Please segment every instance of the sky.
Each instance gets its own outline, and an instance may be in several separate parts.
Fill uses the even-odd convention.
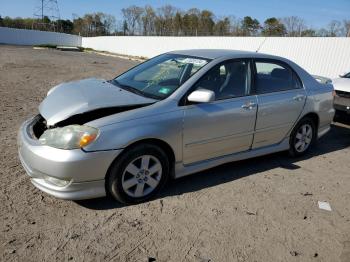
[[[168,4],[170,4],[184,10],[194,7],[200,9],[209,9],[218,17],[233,15],[237,18],[241,18],[248,15],[258,19],[262,23],[266,18],[271,17],[299,16],[305,20],[308,26],[317,28],[326,27],[331,20],[339,20],[350,19],[350,0],[225,0],[170,0],[166,1],[154,0],[143,1],[139,0],[57,0],[61,18],[66,19],[72,19],[74,13],[80,17],[86,13],[102,12],[114,15],[117,20],[122,20],[122,15],[120,10],[131,5],[136,5],[141,6],[150,5],[154,7],[159,7]],[[14,17],[32,17],[36,6],[38,6],[41,0],[0,0],[0,15]]]

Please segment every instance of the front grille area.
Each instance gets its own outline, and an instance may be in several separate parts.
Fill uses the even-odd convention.
[[[340,91],[336,90],[336,94],[341,97],[350,98],[350,92]]]
[[[47,131],[46,121],[41,115],[37,115],[39,116],[35,117],[34,122],[32,126],[32,130],[35,137],[35,138],[39,139],[42,134],[43,134],[46,129]]]

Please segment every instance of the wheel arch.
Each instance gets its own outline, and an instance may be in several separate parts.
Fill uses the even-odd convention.
[[[165,152],[168,157],[170,166],[170,175],[173,177],[174,168],[175,164],[175,155],[174,151],[170,145],[168,143],[163,140],[156,138],[146,138],[139,140],[132,143],[123,149],[123,152],[116,157],[111,164],[108,169],[105,176],[107,182],[108,176],[108,175],[113,164],[114,163],[122,156],[125,151],[133,147],[137,146],[141,144],[148,144],[155,145],[162,149]]]
[[[317,132],[317,131],[319,127],[320,118],[319,117],[317,113],[313,112],[310,112],[306,114],[301,118],[300,119],[298,122],[299,122],[303,119],[305,118],[309,118],[313,120],[315,124],[316,128],[315,132]]]

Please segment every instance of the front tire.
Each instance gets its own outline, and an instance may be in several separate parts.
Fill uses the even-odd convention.
[[[303,155],[307,152],[308,152],[311,146],[315,143],[317,134],[316,129],[316,125],[314,121],[310,118],[306,117],[299,121],[299,122],[295,127],[292,132],[290,138],[290,147],[289,152],[291,156],[296,157]]]
[[[134,203],[139,203],[148,200],[156,195],[164,185],[168,179],[170,171],[169,168],[170,167],[168,158],[164,151],[157,146],[149,144],[139,144],[128,149],[118,158],[114,162],[111,167],[107,176],[106,186],[109,193],[113,198],[120,202],[129,204]]]

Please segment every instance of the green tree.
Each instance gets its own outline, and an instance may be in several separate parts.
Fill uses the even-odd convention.
[[[180,12],[178,11],[177,11],[174,18],[173,25],[174,31],[174,35],[178,36],[182,34],[182,16]]]
[[[126,21],[127,20],[124,20],[123,25],[123,35],[125,36],[127,34],[128,30],[128,25]]]
[[[262,30],[262,34],[265,36],[284,36],[286,33],[286,29],[284,25],[278,19],[274,17],[273,17],[266,19],[264,22],[264,26]]]
[[[202,35],[213,35],[214,27],[215,23],[213,19],[213,15],[214,16],[212,12],[208,10],[203,10],[200,15],[200,18],[199,23],[200,29],[199,34]]]
[[[183,17],[183,26],[184,34],[187,35],[196,36],[198,35],[200,10],[195,8],[191,8],[193,9],[189,9]]]
[[[257,35],[257,34],[261,27],[259,21],[256,19],[251,18],[253,17],[247,16],[243,18],[241,27],[242,29],[242,35],[247,36],[253,36]]]
[[[58,20],[55,22],[57,29],[58,27],[58,30],[63,32],[66,33],[70,34],[73,33],[73,29],[74,25],[72,21],[70,20]]]

